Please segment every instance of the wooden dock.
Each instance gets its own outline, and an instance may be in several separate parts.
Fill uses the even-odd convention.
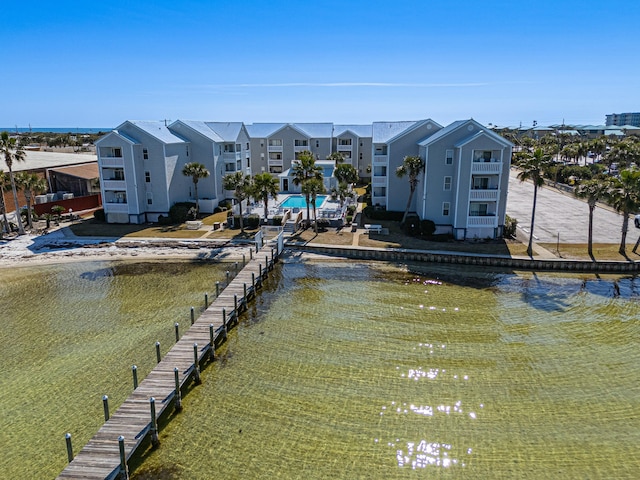
[[[254,298],[282,251],[282,233],[273,245],[268,245],[255,252],[255,247],[251,252],[253,257],[226,286],[165,356],[105,423],[100,429],[59,475],[57,479],[128,479],[128,461],[149,434],[152,444],[158,443],[157,420],[164,414],[181,408],[181,391],[190,382],[200,383],[200,366],[214,359],[215,348],[225,341],[228,329],[236,324],[240,313],[246,309],[248,301]]]

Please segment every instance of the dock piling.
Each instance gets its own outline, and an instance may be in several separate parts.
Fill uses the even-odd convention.
[[[138,388],[138,387],[137,366],[135,365],[132,366],[132,370],[133,382],[134,390]]]
[[[256,290],[255,277],[255,273],[252,272],[251,274],[252,280],[252,286],[254,297],[256,296]]]
[[[205,293],[205,310],[208,309],[209,305],[208,293],[206,291]]]
[[[214,330],[214,326],[211,322],[211,324],[209,324],[210,344],[210,361],[214,361],[215,359],[215,341]]]
[[[193,325],[195,321],[195,314],[194,307],[191,307],[190,309],[191,321],[191,325]]]
[[[253,260],[253,251],[252,247],[249,251],[250,255],[250,260]]]
[[[159,443],[157,428],[156,410],[155,405],[155,398],[151,396],[150,401],[151,427],[150,430],[151,440],[153,447],[158,447]]]
[[[110,416],[109,409],[108,401],[108,397],[107,395],[103,395],[102,399],[103,401],[103,406],[105,422],[109,420]]]
[[[238,269],[238,262],[235,262],[234,265],[234,275],[236,275],[237,277]]]
[[[175,330],[175,334],[176,342],[180,341],[179,340],[179,323],[177,322],[175,322],[174,326]]]
[[[175,383],[175,407],[176,411],[180,411],[182,410],[181,401],[181,391],[180,387],[179,370],[176,366],[174,369]]]
[[[243,269],[246,265],[246,256],[243,252],[242,256],[243,260],[242,261]]]
[[[66,432],[65,437],[66,445],[68,458],[69,464],[73,459],[73,451],[72,447],[71,434]]]
[[[199,365],[198,356],[198,344],[194,342],[193,346],[194,358],[194,368],[195,382],[196,384],[200,384],[201,382]]]
[[[226,285],[228,286],[230,282],[230,272],[228,269],[226,272]]]
[[[218,281],[217,280],[215,284],[216,290],[216,298],[219,297],[220,291],[220,282]]]
[[[157,363],[160,363],[161,359],[160,348],[160,343],[158,340],[155,344],[156,355]]]
[[[119,447],[120,461],[120,465],[119,478],[123,480],[128,480],[128,476],[126,458],[124,440],[124,436],[120,435],[118,438]]]

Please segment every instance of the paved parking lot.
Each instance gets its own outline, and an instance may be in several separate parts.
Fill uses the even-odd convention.
[[[534,231],[534,241],[540,243],[557,243],[559,234],[559,243],[588,243],[588,208],[587,204],[568,193],[562,193],[554,189],[542,187],[538,191]],[[531,219],[533,196],[533,184],[529,182],[521,182],[516,178],[517,172],[511,169],[507,207],[506,211],[509,216],[518,220],[518,229],[528,236]],[[619,243],[621,238],[622,216],[615,212],[601,207],[596,207],[594,214],[593,239],[594,243]],[[630,219],[627,237],[627,244],[634,245],[640,233]]]

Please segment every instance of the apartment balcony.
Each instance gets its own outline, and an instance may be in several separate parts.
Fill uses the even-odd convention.
[[[267,147],[267,151],[270,153],[271,152],[283,152],[283,147],[282,145],[278,146],[274,146],[270,145]]]
[[[309,150],[309,146],[307,145],[297,145],[292,148],[294,148],[294,152],[298,152],[307,151]],[[277,148],[279,147],[275,147],[273,148]],[[280,151],[282,151],[283,150],[278,150]],[[277,150],[273,150],[276,151],[278,151]]]
[[[223,161],[236,161],[241,159],[241,152],[223,152],[222,157]]]
[[[472,162],[471,174],[499,174],[502,172],[503,164],[500,160],[493,159],[489,162]]]
[[[497,201],[499,198],[499,189],[471,189],[470,192],[470,198],[469,196],[470,201]]]
[[[494,228],[498,227],[498,220],[497,216],[493,215],[486,215],[482,216],[471,216],[467,217],[467,227],[494,227]]]
[[[103,202],[103,206],[105,213],[129,213],[129,208],[127,203],[116,203],[115,200],[111,202]]]
[[[103,167],[124,167],[124,158],[122,157],[106,157],[100,156],[100,160],[99,164]]]
[[[340,152],[352,152],[352,145],[337,145],[337,151]]]
[[[127,186],[126,181],[122,180],[103,180],[103,186],[104,190],[120,190],[125,191]]]
[[[387,177],[385,176],[373,176],[371,182],[372,180],[372,185],[381,186],[385,186],[387,182]]]
[[[388,162],[388,155],[374,155],[373,160],[373,164],[385,164],[385,166]]]

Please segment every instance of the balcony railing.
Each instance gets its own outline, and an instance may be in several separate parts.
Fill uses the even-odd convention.
[[[388,160],[388,155],[374,155],[373,159],[373,163],[386,164],[387,164]]]
[[[497,201],[499,196],[499,191],[496,189],[472,189],[470,192],[470,201],[484,200],[493,201]]]
[[[387,179],[387,177],[385,176],[373,176],[372,179],[372,184],[375,185],[386,185]]]
[[[104,180],[103,183],[103,188],[106,190],[120,190],[125,191],[126,189],[126,182],[123,180]]]
[[[222,156],[224,161],[228,161],[239,160],[241,159],[241,153],[239,152],[223,152]]]
[[[275,146],[269,145],[267,149],[268,152],[283,152],[283,146]]]
[[[485,216],[469,216],[467,219],[467,227],[497,227],[498,219],[495,215],[487,215]]]
[[[100,156],[100,163],[102,167],[123,167],[124,165],[124,161],[123,157],[106,157]]]
[[[103,207],[105,211],[105,213],[129,213],[128,204],[124,203],[104,202]]]
[[[480,173],[487,174],[499,174],[502,170],[503,165],[501,161],[497,161],[493,162],[472,162],[472,174],[476,174]]]

